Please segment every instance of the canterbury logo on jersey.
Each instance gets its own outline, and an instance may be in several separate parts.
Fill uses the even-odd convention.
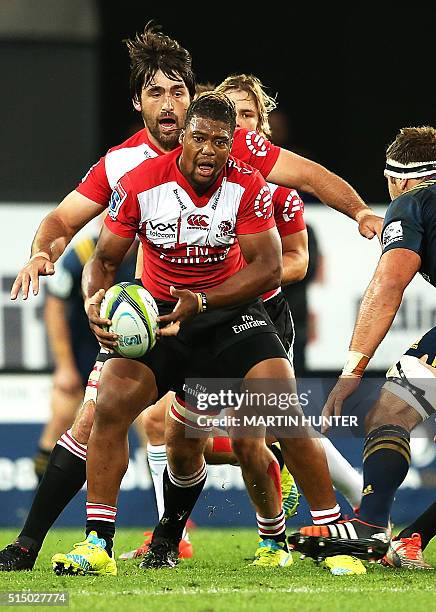
[[[369,484],[363,489],[362,496],[365,496],[374,493],[374,490],[371,484]]]
[[[267,154],[267,147],[265,143],[265,139],[261,136],[255,131],[251,131],[246,134],[246,142],[247,146],[251,153],[258,157],[265,157]]]
[[[203,229],[207,228],[209,224],[209,218],[207,215],[191,214],[193,215],[189,215],[187,219],[188,227],[202,228]]]

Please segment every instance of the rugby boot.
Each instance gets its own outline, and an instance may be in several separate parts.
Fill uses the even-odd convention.
[[[110,575],[117,576],[117,566],[112,554],[110,557],[105,549],[106,543],[104,539],[97,537],[96,531],[91,531],[85,541],[74,544],[73,548],[68,554],[59,553],[55,554],[51,560],[54,572],[58,575]]]
[[[331,574],[338,576],[347,575],[366,574],[366,569],[362,562],[355,557],[347,555],[338,555],[325,558],[324,565],[329,570]]]
[[[152,538],[152,532],[144,532],[145,539],[141,546],[134,550],[122,553],[119,557],[120,560],[128,560],[132,559],[141,558],[145,555],[149,548]],[[179,559],[188,558],[193,558],[193,547],[191,542],[187,539],[182,539],[179,544]]]
[[[260,539],[258,545],[255,555],[255,560],[249,565],[260,567],[285,567],[291,565],[293,561],[290,551],[288,551],[285,543],[277,542],[271,539]]]
[[[151,569],[174,568],[178,564],[179,550],[179,542],[165,538],[160,538],[154,541],[152,540],[146,553],[145,554],[139,567],[142,569]]]
[[[381,561],[383,565],[397,568],[414,569],[433,569],[432,566],[424,561],[421,545],[421,537],[418,533],[414,533],[411,537],[396,539],[391,540],[388,550],[386,554]]]
[[[292,534],[288,537],[288,542],[291,548],[317,560],[322,560],[328,557],[339,555],[353,556],[365,560],[377,560],[383,557],[388,549],[390,537],[389,529],[369,524],[356,518],[346,521],[318,526],[314,525],[302,528],[299,532]]]
[[[18,541],[8,545],[0,551],[0,571],[13,571],[32,570],[37,557],[37,553],[21,545],[20,545]]]

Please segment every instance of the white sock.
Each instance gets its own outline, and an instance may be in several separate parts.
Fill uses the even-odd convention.
[[[160,445],[154,446],[147,442],[147,457],[153,482],[155,493],[159,521],[164,512],[163,478],[164,471],[167,463],[166,449],[166,445]]]
[[[344,457],[328,438],[321,436],[320,439],[323,445],[326,455],[329,469],[333,484],[337,490],[341,492],[353,508],[360,507],[361,501],[361,497],[363,486],[363,475],[359,474]]]
[[[154,487],[159,521],[164,512],[163,476],[164,471],[167,464],[166,447],[165,445],[156,445],[154,446],[147,442],[147,458],[149,465]],[[183,533],[182,538],[189,541],[189,536],[186,528]]]

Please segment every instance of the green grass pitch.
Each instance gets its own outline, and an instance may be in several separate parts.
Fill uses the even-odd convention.
[[[72,548],[72,544],[83,539],[81,529],[56,529],[49,534],[33,572],[0,573],[0,591],[20,591],[24,589],[43,592],[65,590],[69,592],[69,610],[136,611],[141,610],[194,612],[249,611],[335,611],[348,612],[392,610],[396,612],[433,609],[436,594],[435,571],[412,571],[384,568],[375,563],[367,565],[367,575],[336,577],[307,559],[303,561],[294,553],[294,564],[287,568],[267,569],[248,566],[257,542],[255,531],[246,529],[198,529],[191,531],[191,539],[195,548],[195,558],[181,562],[176,569],[144,571],[139,569],[137,561],[118,561],[118,577],[58,577],[51,571],[50,558],[56,552],[66,552]],[[116,536],[116,554],[135,548],[142,542],[141,529],[120,529]],[[0,530],[0,547],[10,543],[16,535],[16,530]],[[436,567],[436,539],[425,551],[426,560]],[[28,609],[50,609],[54,608],[28,606]]]

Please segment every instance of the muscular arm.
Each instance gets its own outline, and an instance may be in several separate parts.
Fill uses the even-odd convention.
[[[85,302],[85,310],[87,310],[87,301],[97,292],[102,289],[106,290],[113,285],[117,270],[134,239],[121,237],[113,233],[104,225],[103,225],[94,253],[84,266],[82,277],[82,291]]]
[[[241,304],[257,297],[269,290],[277,288],[281,283],[282,269],[281,246],[278,230],[274,227],[266,231],[255,234],[238,235],[238,242],[247,264],[244,268],[231,276],[219,285],[206,291],[208,309],[216,309]],[[176,326],[170,325],[165,329],[159,331],[159,335],[174,335],[177,331],[178,324],[195,316],[198,312],[198,303],[196,294],[188,289],[176,289],[171,287],[170,292],[178,301],[172,313],[159,317],[160,323],[172,323],[177,322]]]
[[[23,299],[27,299],[30,286],[32,286],[34,295],[39,293],[39,276],[50,275],[54,273],[54,263],[64,251],[66,247],[73,237],[84,225],[103,211],[103,207],[75,191],[71,191],[61,203],[42,220],[33,240],[31,250],[31,258],[19,272],[11,289],[11,299],[15,301],[21,289]]]
[[[120,237],[110,231],[107,227],[103,225],[95,250],[92,256],[84,266],[82,277],[82,291],[84,299],[84,307],[89,319],[90,327],[100,344],[110,349],[116,346],[116,335],[104,330],[103,326],[111,324],[109,320],[101,319],[99,314],[101,302],[104,296],[104,292],[114,284],[115,277],[117,270],[134,239]]]
[[[276,288],[280,285],[282,273],[281,252],[281,245],[278,230],[274,227],[266,231],[255,234],[238,235],[238,242],[247,265],[218,286],[206,291],[209,308],[219,308],[231,305],[241,304],[260,295],[269,290]]]
[[[357,351],[371,358],[390,328],[401,303],[404,291],[420,268],[421,260],[418,254],[410,250],[399,248],[385,252],[382,256],[372,279],[363,297],[355,325],[350,345],[350,350]]]
[[[371,358],[390,328],[400,305],[404,291],[420,268],[421,260],[417,253],[408,249],[396,248],[385,252],[382,256],[372,279],[364,295],[356,321],[350,345],[350,353],[342,374],[335,386],[330,392],[323,409],[322,415],[327,418],[334,413],[337,417],[341,414],[343,403],[359,386],[368,357]],[[327,422],[322,426],[322,433],[326,432],[329,426]]]
[[[35,253],[44,252],[50,256],[50,260],[54,262],[60,257],[71,240],[74,236],[84,225],[103,211],[103,207],[74,190],[64,198],[64,200],[51,212],[42,221],[35,235],[32,245],[31,251],[32,257]]]
[[[343,179],[316,162],[300,156],[285,149],[281,149],[279,156],[273,168],[267,178],[270,182],[292,188],[312,194],[325,204],[355,220],[360,224],[363,218],[368,215],[381,220],[378,224],[378,234],[381,230],[382,219],[375,216],[371,209],[367,206],[355,190]],[[367,238],[371,236],[365,234]]]
[[[307,230],[305,229],[296,233],[281,238],[282,246],[282,260],[283,264],[282,285],[284,285],[302,280],[305,276],[307,271],[309,261],[308,242],[308,237]]]

